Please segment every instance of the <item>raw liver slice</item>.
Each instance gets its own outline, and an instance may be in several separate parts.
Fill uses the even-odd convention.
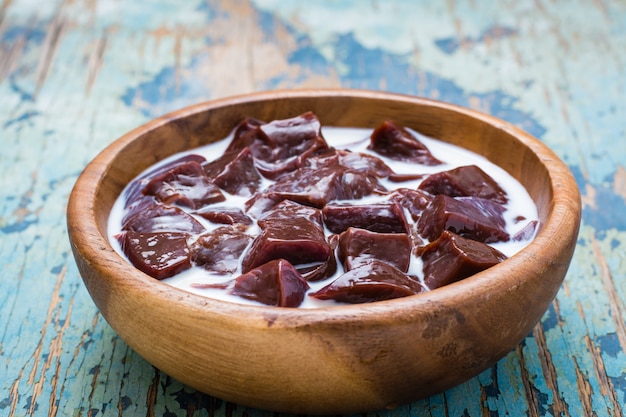
[[[433,156],[427,147],[408,131],[402,127],[396,125],[390,121],[385,121],[373,131],[368,149],[372,150],[391,159],[400,161],[409,162],[430,166],[442,164],[443,163]]]
[[[207,206],[193,213],[213,223],[233,225],[235,224],[246,225],[251,225],[254,221],[240,209],[229,207],[215,206]]]
[[[408,234],[394,233],[377,233],[362,229],[350,227],[339,236],[338,251],[338,256],[344,266],[345,270],[350,270],[375,260],[381,261],[389,264],[395,267],[402,272],[407,272],[410,264],[412,244]]]
[[[166,206],[152,202],[150,205],[142,206],[141,210],[136,210],[132,216],[124,220],[122,230],[138,232],[161,232],[165,231],[170,232],[201,233],[205,230],[204,226],[188,213],[177,207]]]
[[[220,274],[235,273],[239,267],[239,260],[252,238],[236,227],[228,226],[224,226],[207,233],[200,235],[196,241],[190,246],[191,256],[191,260],[197,265],[207,270]]]
[[[159,280],[171,277],[191,267],[190,257],[190,253],[187,243],[188,234],[184,233],[172,233],[168,232],[154,233],[144,233],[129,231],[124,231],[117,235],[116,237],[121,246],[124,253],[135,267],[147,274]]]
[[[269,261],[281,258],[287,260],[297,268],[301,266],[306,269],[313,265],[328,263],[334,254],[330,245],[327,241],[321,223],[321,215],[318,209],[305,206],[286,200],[282,202],[269,211],[258,222],[261,232],[254,240],[250,248],[244,256],[242,263],[242,272],[247,272]],[[326,270],[324,276],[313,276],[308,279],[320,279],[332,274],[335,270]]]
[[[420,190],[413,190],[405,188],[398,188],[390,196],[390,201],[395,202],[408,211],[413,221],[417,221],[423,212],[428,206],[433,198],[430,194]]]
[[[263,303],[263,304],[284,307],[298,307],[302,302],[309,287],[308,283],[304,280],[296,269],[287,261],[283,259],[276,259],[257,267],[238,277],[235,281],[234,285],[230,291],[234,295]]]
[[[146,195],[152,195],[159,201],[168,205],[172,205],[176,204],[193,209],[198,209],[206,205],[212,204],[225,201],[225,198],[218,187],[212,183],[206,175],[201,165],[195,161],[191,161],[175,167],[170,170],[151,179],[142,192]]]
[[[332,300],[349,303],[363,303],[393,299],[416,294],[422,290],[418,281],[408,276],[387,263],[375,261],[365,264],[361,265],[345,273],[331,283],[309,296],[324,300]]]
[[[300,168],[306,158],[329,149],[328,145],[322,135],[320,122],[311,111],[289,119],[278,120],[259,125],[256,129],[253,141],[248,145],[255,160],[257,169],[267,178],[276,179],[286,173]]]
[[[346,230],[350,227],[354,227],[382,233],[408,233],[408,225],[402,209],[398,204],[391,202],[386,203],[365,204],[360,205],[342,204],[328,204],[322,210],[326,227],[333,233],[340,233]]]
[[[265,122],[259,120],[251,117],[247,117],[236,126],[233,132],[233,138],[224,153],[238,152],[251,145],[257,137],[258,131],[258,127],[265,123]]]
[[[510,240],[510,236],[505,229],[505,221],[502,215],[505,210],[503,206],[490,200],[468,197],[455,199],[446,195],[441,194],[434,197],[432,201],[423,213],[417,224],[417,230],[424,237],[431,241],[436,240],[444,230],[451,231],[464,237],[487,243],[491,243]]]
[[[424,283],[430,290],[461,280],[486,269],[508,258],[496,249],[480,242],[465,238],[448,231],[444,231],[439,238],[427,246],[422,254],[424,277]]]
[[[186,162],[195,162],[202,163],[207,160],[202,156],[194,154],[189,154],[161,166],[155,169],[149,170],[132,181],[129,185],[124,194],[125,200],[125,207],[128,207],[143,196],[142,190],[143,190],[148,182],[154,177],[162,174]]]
[[[419,189],[427,192],[431,194],[443,194],[453,197],[469,197],[469,196],[492,200],[501,204],[507,203],[508,199],[506,193],[491,176],[485,173],[482,169],[475,165],[466,165],[450,170],[444,171],[429,175],[420,185]]]
[[[238,152],[233,152],[225,154],[217,160],[203,165],[204,171],[214,184],[230,194],[245,196],[250,196],[257,192],[261,183],[261,176],[255,168],[254,159],[249,148],[245,148]]]

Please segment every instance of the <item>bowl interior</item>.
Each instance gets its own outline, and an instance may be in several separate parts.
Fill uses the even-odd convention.
[[[370,92],[352,93],[307,92],[303,95],[294,92],[280,95],[269,93],[265,95],[259,94],[255,98],[229,99],[202,104],[175,112],[158,119],[124,136],[111,151],[115,154],[115,159],[106,172],[107,180],[99,184],[104,189],[95,196],[98,200],[97,222],[103,232],[113,203],[125,185],[143,170],[170,155],[222,139],[244,118],[248,116],[267,121],[292,117],[312,110],[324,125],[330,126],[374,128],[384,120],[392,120],[399,124],[409,127],[425,135],[463,147],[486,157],[492,162],[503,168],[524,185],[537,205],[542,223],[547,219],[549,202],[552,198],[552,187],[544,181],[548,176],[547,168],[540,159],[531,137],[509,125],[489,116],[450,105],[429,100]],[[519,140],[520,134],[528,140],[521,147]]]

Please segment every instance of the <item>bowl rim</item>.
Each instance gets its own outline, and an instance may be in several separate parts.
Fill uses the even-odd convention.
[[[409,321],[412,312],[427,310],[433,305],[449,305],[485,292],[485,288],[497,291],[505,291],[516,285],[522,278],[502,273],[532,262],[539,262],[538,267],[549,263],[551,257],[544,252],[557,253],[572,245],[563,239],[554,241],[552,235],[561,234],[576,238],[580,221],[580,193],[569,169],[552,150],[536,138],[510,123],[476,110],[437,100],[397,93],[356,89],[331,88],[327,89],[303,89],[262,91],[205,101],[170,112],[133,129],[108,145],[91,160],[78,177],[68,200],[67,219],[70,240],[75,254],[99,272],[114,265],[120,270],[117,276],[101,276],[112,284],[121,283],[129,290],[146,295],[151,294],[165,302],[177,303],[179,307],[193,310],[195,314],[213,313],[221,316],[226,320],[236,317],[237,321],[247,321],[249,325],[267,327],[267,323],[280,322],[282,327],[291,327],[321,321],[357,320],[375,324],[383,314],[390,320]],[[135,139],[175,119],[183,118],[220,107],[233,106],[249,102],[307,97],[352,97],[356,99],[378,99],[398,101],[425,106],[431,106],[466,115],[504,131],[530,149],[547,169],[552,195],[546,219],[534,240],[518,253],[499,264],[465,279],[428,292],[397,299],[361,304],[331,306],[307,309],[243,304],[216,299],[189,292],[154,279],[135,268],[117,253],[109,242],[106,232],[101,230],[95,217],[94,197],[102,182],[102,175],[112,166],[115,156]],[[88,184],[95,179],[97,183],[96,188]],[[87,208],[88,215],[77,215]],[[85,202],[84,195],[90,196]]]

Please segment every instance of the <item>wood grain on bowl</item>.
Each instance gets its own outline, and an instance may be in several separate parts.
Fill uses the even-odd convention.
[[[381,409],[425,397],[465,381],[507,354],[531,331],[557,293],[570,263],[580,221],[580,196],[572,174],[554,153],[530,135],[494,117],[444,103],[401,95],[352,90],[297,90],[251,94],[203,103],[163,116],[121,137],[96,157],[80,176],[71,195],[68,210],[68,226],[75,258],[86,286],[105,319],[132,348],[158,368],[194,388],[236,403],[277,411],[318,414],[353,413]],[[134,268],[114,251],[107,238],[107,219],[113,203],[125,185],[147,167],[169,155],[221,139],[241,120],[248,116],[267,121],[291,117],[312,110],[324,125],[373,128],[386,118],[437,139],[453,143],[480,154],[505,169],[526,187],[538,208],[541,227],[534,241],[515,256],[468,279],[419,295],[368,304],[304,310],[234,304],[190,294],[156,281]]]

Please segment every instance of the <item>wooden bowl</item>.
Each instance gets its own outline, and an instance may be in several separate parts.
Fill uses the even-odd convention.
[[[299,90],[260,93],[216,100],[185,108],[152,121],[121,137],[98,155],[81,174],[70,196],[67,218],[72,249],[86,287],[106,321],[138,353],[156,367],[189,386],[222,399],[249,406],[283,412],[321,414],[355,413],[381,409],[427,397],[470,379],[510,352],[531,330],[540,319],[558,291],[570,263],[580,223],[580,198],[576,183],[567,167],[542,143],[516,127],[488,115],[441,102],[400,95],[358,90]],[[460,282],[422,294],[389,301],[315,309],[295,309],[237,304],[194,295],[151,278],[133,267],[113,249],[107,238],[107,219],[113,203],[128,182],[147,167],[170,155],[223,138],[246,115],[267,121],[292,117],[310,110],[316,113],[324,126],[374,127],[386,118],[428,135],[466,148],[483,155],[521,181],[537,205],[541,227],[535,240],[525,249],[500,264]]]

